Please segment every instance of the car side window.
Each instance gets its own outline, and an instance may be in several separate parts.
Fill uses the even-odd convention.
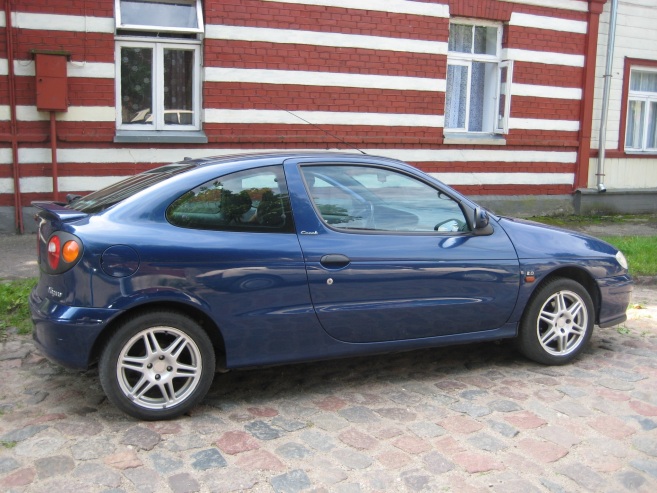
[[[368,166],[331,165],[313,166],[302,166],[302,171],[309,194],[318,212],[324,221],[333,228],[348,230],[366,230],[396,232],[439,232],[446,233],[471,231],[459,203],[443,192],[413,177],[394,170]]]
[[[167,219],[171,224],[185,228],[217,230],[265,232],[294,232],[289,196],[282,167],[273,166],[243,171],[215,178],[189,191],[174,201],[167,210]]]

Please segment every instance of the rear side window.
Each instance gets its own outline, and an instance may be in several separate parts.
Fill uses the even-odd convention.
[[[173,202],[167,210],[167,218],[170,223],[177,226],[195,229],[265,232],[294,232],[290,203],[282,166],[273,166],[239,172],[219,177],[203,184],[186,193]]]
[[[195,164],[183,163],[176,163],[157,168],[131,177],[105,188],[74,200],[69,205],[70,208],[90,214],[98,213],[126,199],[147,188],[178,174],[188,170],[196,166]]]

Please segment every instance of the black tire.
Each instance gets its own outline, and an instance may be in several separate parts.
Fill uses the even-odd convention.
[[[520,352],[531,360],[548,365],[560,365],[568,363],[578,356],[586,347],[591,337],[595,320],[594,306],[590,295],[582,285],[570,279],[554,278],[538,288],[529,301],[520,323],[517,345]]]
[[[127,320],[111,337],[102,352],[99,363],[99,376],[101,384],[109,400],[117,407],[129,415],[142,420],[160,420],[169,419],[182,415],[202,400],[212,384],[215,368],[215,353],[209,337],[199,325],[187,316],[171,311],[149,311]]]

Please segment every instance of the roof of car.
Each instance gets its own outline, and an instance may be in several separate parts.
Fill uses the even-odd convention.
[[[338,159],[342,160],[347,159],[366,159],[382,161],[383,160],[393,163],[399,163],[399,161],[394,159],[362,153],[358,154],[354,152],[332,151],[270,151],[266,152],[241,153],[213,156],[203,158],[184,160],[194,162],[200,166],[219,164],[225,162],[229,162],[234,163],[238,162],[257,161],[272,159],[284,160],[289,159],[302,159],[306,158],[319,159]]]

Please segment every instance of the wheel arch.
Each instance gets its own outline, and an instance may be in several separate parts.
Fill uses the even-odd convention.
[[[529,300],[531,300],[543,285],[552,280],[558,278],[563,278],[572,280],[582,285],[589,295],[593,303],[595,316],[594,323],[598,325],[601,303],[601,295],[600,290],[593,276],[587,270],[577,267],[567,266],[556,269],[543,278],[534,288]],[[523,314],[529,308],[530,303],[528,302],[523,310]]]
[[[123,312],[111,321],[96,340],[92,349],[90,356],[90,362],[97,362],[103,349],[111,337],[126,320],[144,313],[155,311],[161,311],[178,312],[190,318],[199,323],[202,328],[211,340],[218,364],[224,364],[225,360],[225,345],[223,336],[217,324],[204,312],[197,308],[181,302],[169,300],[165,302],[161,301],[148,303],[135,306]]]

